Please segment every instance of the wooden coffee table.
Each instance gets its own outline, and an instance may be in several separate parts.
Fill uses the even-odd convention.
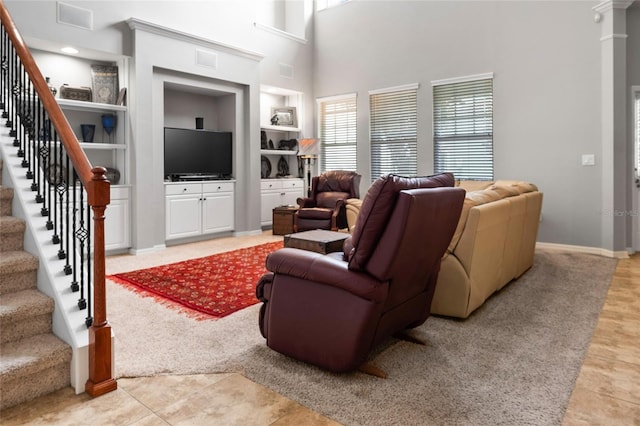
[[[284,237],[284,247],[295,248],[326,254],[333,252],[341,252],[343,249],[344,240],[349,237],[348,233],[323,230],[312,230],[286,235]]]

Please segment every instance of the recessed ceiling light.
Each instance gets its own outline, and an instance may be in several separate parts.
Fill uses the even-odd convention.
[[[62,52],[70,54],[78,54],[79,52],[78,50],[72,47],[63,47],[61,50]]]

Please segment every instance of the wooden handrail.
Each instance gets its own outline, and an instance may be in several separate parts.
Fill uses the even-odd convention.
[[[80,145],[64,114],[50,91],[48,86],[29,49],[20,34],[5,5],[3,0],[0,0],[2,6],[0,9],[2,22],[13,45],[39,97],[69,156],[83,184],[88,190],[89,184],[93,178],[92,167]]]
[[[117,385],[112,373],[111,348],[111,329],[106,315],[104,220],[104,212],[110,201],[110,184],[105,175],[106,169],[102,167],[93,167],[89,161],[69,123],[50,90],[30,51],[19,32],[5,5],[3,0],[0,0],[0,19],[17,54],[50,120],[54,127],[75,170],[87,193],[88,202],[94,214],[93,267],[93,283],[94,295],[93,299],[94,319],[89,330],[89,378],[84,389],[92,396],[98,396],[116,389]]]

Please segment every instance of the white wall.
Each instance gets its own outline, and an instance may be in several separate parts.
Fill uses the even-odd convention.
[[[115,54],[132,54],[131,32],[123,21],[135,17],[208,39],[255,51],[265,56],[259,65],[260,83],[304,92],[305,114],[302,126],[306,129],[314,128],[314,98],[353,92],[358,92],[359,165],[365,183],[369,181],[368,116],[368,90],[419,82],[419,138],[418,167],[421,174],[432,173],[431,80],[489,72],[494,72],[495,174],[496,179],[523,179],[536,183],[545,194],[539,241],[602,248],[603,232],[601,222],[603,194],[614,189],[602,185],[600,89],[600,28],[593,20],[593,8],[598,1],[379,1],[357,0],[317,13],[315,22],[305,28],[306,44],[255,28],[257,0],[175,1],[66,1],[94,12],[94,31],[56,24],[55,1],[4,0],[24,36],[75,44]],[[635,4],[627,12],[628,84],[639,84],[640,59],[639,8]],[[596,154],[596,166],[580,166],[581,154]],[[280,76],[282,64],[293,66],[293,78]],[[626,183],[625,193],[632,192],[632,185]]]
[[[56,23],[56,1],[33,1],[9,0],[5,3],[25,39],[37,41],[41,45],[71,45],[98,55],[127,55],[133,57],[128,92],[131,122],[131,172],[133,188],[132,223],[134,253],[163,246],[163,214],[153,214],[150,220],[147,206],[159,206],[163,204],[161,131],[163,124],[163,93],[164,75],[154,70],[173,70],[182,73],[178,79],[184,82],[193,79],[201,89],[222,84],[228,93],[233,93],[235,110],[230,113],[233,117],[247,117],[246,126],[234,128],[236,162],[235,167],[237,205],[236,232],[260,231],[259,160],[259,85],[264,84],[305,93],[304,102],[308,111],[313,111],[311,44],[265,31],[255,26],[258,0],[174,1],[63,1],[90,11],[93,15],[93,30]],[[193,49],[197,46],[209,46],[209,41],[218,46],[230,46],[241,51],[253,52],[262,58],[247,70],[238,66],[244,59],[220,51],[217,70],[206,69],[194,63]],[[138,34],[137,39],[127,23],[130,17],[192,37],[190,44],[167,39],[155,38],[150,34]],[[301,126],[313,127],[313,117],[309,115],[302,118]],[[313,33],[304,20],[301,33],[310,39]],[[292,75],[281,75],[282,64],[292,68]],[[306,14],[312,1],[300,0]]]
[[[600,28],[593,21],[593,2],[481,1],[460,2],[402,1],[354,1],[317,13],[315,24],[315,96],[320,97],[356,91],[358,95],[358,163],[364,182],[369,182],[368,117],[368,90],[416,82],[420,84],[418,103],[418,169],[421,174],[433,173],[431,80],[494,72],[494,143],[496,179],[520,179],[533,182],[544,192],[543,217],[539,234],[539,241],[601,248],[601,166],[599,162],[600,144]],[[596,166],[581,166],[581,154],[596,154]]]
[[[304,34],[309,43],[305,44],[264,31],[254,26],[262,10],[263,0],[164,1],[160,0],[138,0],[90,1],[64,0],[63,3],[79,7],[93,12],[93,31],[56,23],[56,0],[5,0],[4,2],[25,38],[30,37],[75,45],[113,54],[132,55],[132,34],[125,21],[132,17],[221,43],[254,51],[266,56],[260,63],[261,83],[300,91],[306,93],[310,92],[312,28],[307,20],[307,28],[295,30]],[[280,76],[280,63],[294,66],[294,79]],[[296,4],[304,4],[306,15],[311,7],[311,0],[292,0]],[[283,2],[274,0],[273,5]],[[297,9],[289,4],[288,9]]]

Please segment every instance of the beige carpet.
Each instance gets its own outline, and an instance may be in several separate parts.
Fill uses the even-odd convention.
[[[401,341],[390,340],[370,358],[389,373],[389,379],[383,380],[357,373],[342,375],[332,374],[277,354],[266,347],[257,327],[257,305],[216,321],[195,321],[109,283],[109,315],[116,334],[116,372],[118,376],[140,376],[166,373],[177,374],[229,371],[242,371],[247,377],[339,422],[349,425],[374,424],[405,425],[442,424],[453,425],[508,424],[554,425],[560,424],[614,270],[615,260],[590,255],[537,251],[534,267],[518,281],[508,286],[465,321],[433,317],[413,332],[429,342],[428,346],[420,346]]]
[[[135,377],[162,374],[185,374],[209,372],[236,372],[242,370],[240,362],[244,353],[263,342],[257,326],[257,311],[260,305],[255,305],[224,318],[199,321],[157,303],[150,297],[143,297],[107,279],[107,303],[108,318],[115,335],[115,373],[117,377]],[[275,237],[266,232],[261,235],[223,238],[169,247],[164,250],[135,256],[127,255],[111,256],[107,258],[107,273],[112,274],[177,262],[273,241],[281,241],[283,237]]]

